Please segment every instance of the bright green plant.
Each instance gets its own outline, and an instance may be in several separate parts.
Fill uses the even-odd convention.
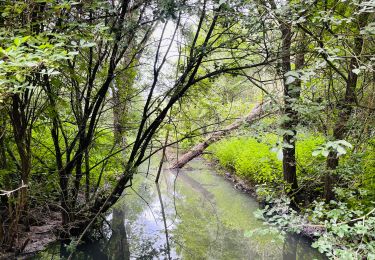
[[[280,177],[281,171],[281,162],[277,159],[275,154],[270,152],[269,146],[263,143],[260,143],[253,139],[249,139],[244,142],[244,148],[239,147],[239,151],[242,151],[238,156],[235,161],[235,167],[236,173],[247,178],[256,182],[257,183],[261,183],[273,181]]]
[[[252,138],[232,138],[223,140],[216,144],[210,148],[213,153],[215,158],[217,158],[221,166],[233,170],[239,175],[250,181],[257,183],[262,183],[281,180],[282,166],[280,158],[277,155],[282,148],[278,146],[273,147],[276,142],[277,138],[275,135],[268,135],[259,140]],[[299,141],[297,143],[296,154],[297,152],[297,169],[299,175],[314,172],[316,168],[311,166],[317,162],[323,163],[321,159],[312,157],[312,151],[323,142],[323,138],[319,136],[301,136]]]

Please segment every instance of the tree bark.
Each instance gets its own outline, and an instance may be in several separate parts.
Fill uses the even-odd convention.
[[[300,79],[294,77],[292,82],[290,79],[291,75],[285,75],[292,70],[291,61],[292,31],[291,25],[287,23],[282,23],[280,27],[282,35],[282,51],[281,66],[283,75],[284,95],[284,113],[288,118],[283,122],[282,127],[284,131],[283,138],[283,174],[285,182],[290,185],[290,189],[289,193],[293,193],[298,187],[296,172],[296,165],[297,165],[295,153],[296,153],[296,138],[297,132],[296,127],[298,124],[298,111],[294,109],[294,104],[300,97],[301,83]],[[304,46],[303,39],[299,39],[297,46],[297,53],[295,57],[295,70],[303,69],[304,63]]]
[[[265,107],[269,102],[263,102],[256,105],[248,115],[243,118],[237,120],[222,130],[216,131],[202,142],[197,144],[189,151],[183,155],[175,162],[173,164],[170,168],[173,169],[181,168],[190,161],[203,153],[206,148],[213,143],[218,141],[225,137],[227,134],[234,130],[239,128],[245,122],[250,124],[263,117],[266,115]]]
[[[168,129],[165,137],[165,139],[164,146],[162,151],[162,155],[158,168],[157,174],[155,180],[156,183],[158,183],[162,169],[165,158],[166,151],[169,137],[169,131]]]
[[[288,77],[284,75],[291,71],[291,57],[290,51],[292,40],[292,32],[291,25],[289,24],[282,23],[280,28],[282,35],[281,67],[283,76],[284,94],[284,104],[285,102],[284,114],[288,117],[288,121],[283,122],[282,128],[287,132],[283,135],[283,163],[282,161],[283,169],[283,174],[285,182],[291,185],[291,189],[294,190],[298,188],[296,173],[295,146],[294,138],[296,134],[295,126],[294,128],[293,124],[295,120],[294,115],[290,94],[290,90],[293,88],[291,84],[288,83]],[[284,147],[285,144],[290,147]]]
[[[21,186],[26,185],[19,191],[18,204],[17,209],[21,218],[27,217],[28,193],[28,187],[29,177],[31,169],[31,151],[30,147],[31,137],[31,130],[32,126],[28,123],[29,119],[27,116],[28,115],[27,106],[29,95],[33,95],[31,93],[25,92],[22,97],[18,94],[14,94],[12,97],[12,106],[10,112],[10,120],[13,130],[14,137],[18,152],[20,161],[20,177],[21,182],[18,184]]]
[[[338,118],[334,127],[333,134],[334,140],[340,140],[344,139],[347,132],[347,125],[351,117],[353,111],[353,107],[356,103],[357,97],[356,91],[358,79],[358,75],[352,71],[359,67],[360,56],[362,52],[364,41],[363,37],[358,31],[367,24],[369,15],[367,12],[359,17],[358,30],[357,34],[354,39],[353,55],[350,59],[348,70],[348,75],[346,83],[345,92],[345,96],[341,101],[339,105],[340,110]],[[331,201],[335,198],[333,190],[334,185],[337,181],[337,175],[335,171],[339,163],[339,159],[338,155],[336,151],[331,151],[327,158],[327,172],[325,178],[324,197],[327,202]]]
[[[128,86],[116,86],[115,81],[114,81],[112,85],[112,89],[113,95],[112,99],[113,103],[113,108],[114,140],[115,144],[119,145],[122,148],[126,146],[125,129],[127,121],[126,119],[128,112],[128,110],[126,98],[126,88],[130,87]]]
[[[0,130],[0,169],[6,169],[7,167],[6,148],[5,142],[6,132],[6,120],[4,115],[0,115]],[[4,111],[0,111],[0,113],[4,113]]]

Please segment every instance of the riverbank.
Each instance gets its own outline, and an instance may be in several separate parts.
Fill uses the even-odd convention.
[[[253,176],[253,174],[244,175],[240,176],[235,171],[234,167],[227,167],[223,166],[219,159],[212,154],[208,156],[202,156],[198,157],[205,161],[203,162],[208,165],[227,180],[227,181],[231,182],[233,187],[237,190],[248,195],[257,200],[260,208],[264,208],[268,204],[268,209],[272,209],[273,206],[275,206],[275,202],[269,203],[263,198],[259,197],[256,191],[257,187],[255,183],[248,180],[244,176]],[[315,241],[317,237],[323,235],[326,230],[323,225],[315,225],[306,220],[305,219],[305,223],[300,223],[301,225],[298,229],[298,235],[302,236],[312,241]],[[172,165],[179,158],[171,148],[166,150],[166,154],[168,163]],[[275,163],[275,155],[267,150],[264,145],[261,147],[259,143],[251,142],[252,145],[256,144],[256,148],[262,150],[269,157],[273,158],[272,162]],[[235,153],[231,154],[222,157],[229,158],[230,165],[234,165]],[[311,153],[312,145],[310,144],[307,149],[305,147],[304,152],[306,154]],[[259,156],[252,162],[262,165],[265,163],[263,162],[255,160],[260,158]],[[280,214],[286,214],[283,210]],[[221,151],[222,154],[228,151]],[[189,168],[189,165],[184,166]],[[232,145],[230,142],[229,144],[231,147]]]
[[[126,190],[126,194],[115,206],[106,219],[111,231],[99,241],[92,243],[88,243],[77,249],[77,256],[90,258],[101,256],[106,259],[152,258],[159,259],[185,259],[283,259],[283,254],[296,255],[298,259],[323,259],[317,251],[310,247],[310,243],[301,237],[292,235],[291,239],[284,240],[274,233],[269,233],[263,222],[255,217],[253,213],[258,210],[258,202],[249,195],[234,188],[234,183],[230,180],[226,180],[206,159],[196,158],[180,170],[169,170],[166,163],[160,176],[159,184],[155,184],[154,179],[161,158],[152,158],[149,168],[147,164],[141,167],[134,179],[132,188]],[[42,253],[43,257],[50,259],[59,254],[63,250],[59,244],[51,247]]]
[[[257,199],[256,188],[256,186],[243,178],[242,178],[238,176],[234,173],[229,171],[223,167],[220,166],[219,162],[212,159],[202,157],[200,157],[204,159],[206,164],[213,168],[213,169],[227,180],[232,183],[234,188],[239,191],[250,195],[252,198]]]
[[[262,222],[257,219],[257,224],[251,224],[256,220],[253,214],[258,208],[258,204],[248,197],[256,198],[255,186],[232,173],[225,171],[219,166],[217,162],[201,158],[198,158],[178,172],[177,179],[178,183],[183,183],[183,188],[178,185],[178,192],[171,198],[164,197],[163,200],[171,202],[179,198],[180,193],[187,197],[200,195],[204,200],[209,202],[207,206],[217,205],[214,212],[210,212],[207,216],[213,214],[218,214],[218,212],[231,212],[237,216],[232,216],[228,213],[225,213],[222,225],[234,222],[236,226],[238,225],[239,230],[243,229],[251,231],[260,227]],[[58,237],[54,236],[55,240],[48,240],[41,239],[38,244],[34,243],[34,239],[30,239],[28,247],[34,246],[32,251],[28,251],[28,254],[22,254],[21,257],[25,258],[30,256],[30,253],[34,253],[42,250],[52,242],[57,240]],[[165,188],[161,188],[164,193],[173,182],[177,175],[169,170],[166,162],[161,179],[161,185],[165,187],[165,182],[169,183]],[[236,231],[236,237],[230,238],[236,240],[245,238],[243,232]],[[153,190],[153,182],[152,178],[147,181],[147,189]],[[146,191],[143,188],[137,195],[147,198],[151,195],[143,194]],[[197,210],[197,216],[202,215],[206,216],[206,211]],[[182,201],[177,204],[184,208],[185,203],[191,203],[190,201]],[[179,215],[186,210],[186,215],[190,211],[186,209],[178,209]],[[216,208],[221,206],[223,202],[221,202],[225,197],[225,208]],[[197,208],[199,206],[194,204],[189,206],[190,210]],[[127,228],[133,228],[137,227],[138,223],[134,223]],[[242,216],[240,220],[236,220],[238,213]],[[154,165],[158,165],[159,159],[155,159]],[[249,202],[251,202],[251,209],[246,208]],[[137,182],[132,188],[138,189]],[[198,240],[196,246],[194,242],[194,248],[198,247]],[[196,224],[189,223],[188,227]],[[148,201],[147,205],[154,205]],[[140,223],[144,223],[144,220],[140,219]],[[151,167],[152,173],[156,170]],[[199,229],[205,230],[202,225]],[[230,250],[231,254],[235,254],[235,252]],[[215,224],[211,227],[214,231]],[[169,212],[174,210],[172,206]],[[217,221],[217,219],[213,219],[210,221]],[[234,210],[233,205],[237,205]],[[204,252],[199,252],[199,254],[204,254]],[[248,248],[250,251],[255,249]],[[171,224],[174,221],[172,217]],[[111,222],[111,226],[115,225]],[[206,238],[210,240],[214,238]],[[166,182],[165,178],[169,179]],[[50,239],[54,238],[51,235]]]
[[[212,158],[203,158],[209,166],[214,168],[216,172],[220,173],[225,179],[232,183],[234,188],[239,191],[247,194],[258,201],[260,208],[264,208],[267,204],[270,210],[273,206],[267,203],[263,198],[259,198],[256,191],[256,185],[247,180],[240,176],[236,175],[236,172],[230,171],[224,167],[220,166],[219,161]],[[298,231],[298,235],[300,235],[312,241],[315,241],[317,237],[323,235],[326,230],[323,225],[315,225],[311,223],[304,223]]]
[[[277,226],[283,230],[300,234],[314,240],[313,246],[318,249],[332,259],[349,259],[366,258],[375,259],[374,245],[366,242],[375,240],[375,232],[372,231],[375,221],[373,202],[373,192],[365,179],[358,178],[358,182],[353,182],[357,176],[369,176],[372,168],[368,150],[364,155],[366,160],[356,161],[354,156],[347,156],[341,159],[341,164],[336,171],[338,182],[335,192],[335,199],[328,202],[324,200],[322,185],[327,172],[324,157],[313,157],[317,144],[315,138],[309,137],[301,140],[297,146],[297,154],[298,200],[298,204],[291,207],[291,202],[285,191],[286,187],[283,181],[281,162],[276,156],[278,150],[271,145],[276,141],[270,142],[266,138],[261,142],[252,138],[245,137],[239,138],[229,138],[216,143],[208,148],[211,154],[210,159],[214,161],[217,167],[223,168],[219,171],[236,182],[243,183],[243,179],[247,180],[249,184],[258,183],[258,200],[265,201],[267,206],[258,215],[272,226]],[[250,185],[250,190],[255,190],[255,185]]]
[[[43,250],[50,244],[59,240],[58,234],[62,229],[60,212],[56,211],[47,208],[43,208],[39,210],[35,209],[32,213],[33,222],[30,226],[28,231],[25,227],[20,227],[23,231],[18,234],[20,234],[14,251],[0,253],[0,259],[26,259]]]

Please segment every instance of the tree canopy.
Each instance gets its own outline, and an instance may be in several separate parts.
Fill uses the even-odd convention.
[[[234,130],[231,136],[256,138],[258,142],[266,142],[270,147],[263,146],[251,151],[267,161],[263,169],[273,168],[262,177],[248,179],[255,184],[268,185],[289,198],[293,209],[303,211],[303,206],[320,202],[328,204],[332,201],[350,203],[340,198],[340,191],[355,187],[358,194],[364,189],[366,194],[357,196],[368,212],[374,199],[374,165],[373,161],[375,96],[374,50],[374,2],[365,0],[236,1],[110,0],[65,1],[55,0],[5,0],[0,3],[0,184],[1,193],[0,216],[1,221],[0,244],[3,251],[20,250],[26,242],[19,236],[37,222],[37,211],[47,207],[61,216],[61,237],[82,236],[97,225],[100,219],[120,198],[124,190],[130,186],[139,166],[149,161],[151,156],[161,156],[160,169],[168,147],[185,150],[203,140],[211,140],[204,148],[222,138],[220,132]],[[259,102],[264,104],[258,121],[231,128]],[[243,173],[248,170],[237,158],[221,157],[213,147],[214,154],[225,166]],[[301,136],[313,133],[318,142],[304,143],[306,150],[300,150]],[[222,147],[222,157],[228,147],[233,155],[235,144]],[[360,251],[364,258],[371,250],[367,248]],[[247,166],[252,159],[241,155]],[[254,140],[245,143],[250,147],[257,146]],[[319,179],[319,183],[307,184],[313,178]],[[275,152],[276,158],[266,154],[268,150]],[[327,249],[327,255],[334,253]]]

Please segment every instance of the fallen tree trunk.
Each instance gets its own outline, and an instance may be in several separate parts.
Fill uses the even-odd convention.
[[[202,154],[205,149],[210,145],[215,142],[219,141],[232,131],[239,128],[245,122],[250,124],[262,118],[266,115],[265,106],[270,102],[263,102],[256,105],[248,115],[242,118],[238,119],[234,122],[223,129],[214,132],[207,138],[202,142],[201,142],[196,145],[186,153],[181,156],[178,160],[173,163],[170,169],[174,169],[181,168],[190,161],[196,157]]]

